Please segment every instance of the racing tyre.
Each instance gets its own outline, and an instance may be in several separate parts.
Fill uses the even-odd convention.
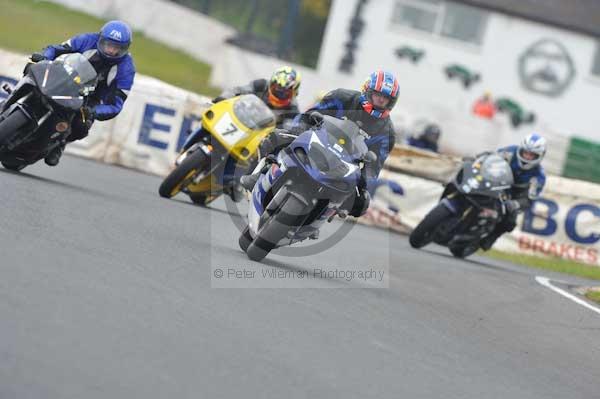
[[[297,227],[307,213],[307,206],[301,201],[293,195],[289,195],[284,204],[282,204],[278,212],[270,217],[258,232],[256,237],[248,247],[246,251],[247,255],[250,259],[258,262],[265,258],[271,250],[275,248],[279,241],[287,235],[287,233]]]
[[[194,204],[202,206],[206,206],[207,204],[207,196],[202,194],[193,193],[189,195],[189,196],[191,200]]]
[[[411,233],[409,239],[410,245],[414,248],[421,248],[433,241],[436,228],[445,220],[452,215],[449,209],[441,203],[438,203],[425,217],[416,227]]]
[[[2,165],[5,169],[13,171],[18,172],[25,168],[28,165],[22,164],[14,164],[7,162],[3,162],[5,161],[1,162]]]
[[[209,167],[210,159],[201,150],[197,150],[186,157],[163,181],[159,188],[159,196],[166,198],[170,198],[174,196],[178,193],[200,172],[207,169]]]
[[[469,246],[461,247],[456,247],[450,248],[450,251],[454,257],[459,258],[465,258],[471,255],[476,252],[479,248],[479,246],[477,245],[467,245]]]
[[[253,239],[251,235],[250,234],[249,227],[247,224],[246,226],[239,238],[238,242],[241,249],[245,252],[246,252]]]
[[[13,137],[17,134],[18,130],[25,126],[29,121],[28,117],[19,109],[18,109],[0,122],[0,148],[7,144]]]

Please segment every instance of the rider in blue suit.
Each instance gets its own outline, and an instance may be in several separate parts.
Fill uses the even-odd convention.
[[[97,72],[99,79],[96,90],[88,99],[87,103],[72,121],[71,133],[66,141],[70,142],[82,139],[87,136],[90,128],[95,120],[105,121],[114,118],[120,113],[132,87],[136,71],[129,49],[132,41],[132,31],[126,23],[119,21],[112,21],[105,24],[98,33],[86,33],[75,36],[59,45],[51,45],[45,48],[42,54],[36,53],[31,56],[32,62],[38,62],[46,59],[53,60],[61,55],[71,53],[81,53],[87,58]],[[45,162],[51,166],[57,165],[64,149],[66,142],[64,142],[46,157]]]
[[[510,165],[513,172],[514,183],[511,192],[511,200],[506,202],[507,213],[504,217],[497,225],[495,230],[481,241],[481,248],[487,250],[491,248],[494,243],[503,233],[512,231],[516,226],[517,215],[519,211],[529,208],[534,200],[539,197],[544,187],[546,181],[546,177],[541,162],[545,156],[547,143],[545,139],[536,133],[527,135],[519,145],[514,145],[502,148],[496,151],[507,160]]]
[[[377,155],[377,160],[367,166],[367,180],[358,187],[358,193],[352,204],[346,204],[342,207],[348,210],[350,215],[358,217],[365,213],[370,203],[370,197],[376,186],[377,178],[387,157],[395,144],[395,133],[389,115],[397,101],[399,92],[399,84],[397,79],[389,72],[378,70],[369,75],[360,91],[341,89],[334,90],[326,94],[323,99],[309,109],[306,113],[299,115],[296,119],[297,125],[291,130],[277,130],[266,138],[261,144],[259,149],[262,156],[274,153],[291,143],[297,135],[306,130],[306,124],[319,123],[318,119],[325,115],[341,118],[345,117],[357,123],[370,137],[364,141],[367,147]],[[243,187],[249,190],[253,188],[260,174],[259,168],[263,167],[262,161],[253,174],[242,177],[240,181]]]

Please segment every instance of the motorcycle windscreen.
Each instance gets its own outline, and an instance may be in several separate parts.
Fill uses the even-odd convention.
[[[97,74],[93,67],[83,55],[77,53],[60,56],[54,62],[43,62],[36,64],[31,67],[31,72],[36,83],[43,95],[52,100],[63,107],[75,110],[80,108],[83,104],[84,96],[93,91],[95,87],[95,82]]]
[[[63,55],[57,58],[55,62],[62,62],[64,68],[69,75],[73,77],[73,81],[82,86],[90,87],[95,87],[97,72],[86,57],[79,53],[72,53]]]
[[[352,133],[348,135],[346,130],[339,129],[332,125],[327,126],[325,123],[319,130],[315,131],[309,130],[298,137],[294,142],[293,151],[298,159],[306,166],[311,167],[309,173],[318,180],[324,179],[328,184],[332,184],[337,187],[334,182],[340,180],[348,180],[348,183],[357,179],[360,175],[360,171],[358,167],[354,162],[354,155],[361,150],[360,146],[364,144],[363,153],[366,153],[366,146],[359,137],[357,143],[353,142]],[[343,184],[343,189],[347,188],[347,184]]]
[[[331,178],[339,178],[344,177],[349,170],[348,166],[337,157],[331,153],[331,151],[325,147],[319,144],[313,142],[310,146],[307,156],[310,162],[310,165],[315,169]]]
[[[324,116],[324,122],[321,130],[326,131],[328,144],[335,150],[341,153],[348,155],[350,159],[360,159],[369,151],[364,141],[365,137],[360,133],[360,129],[357,124],[349,120],[338,119],[330,116]]]
[[[512,171],[509,165],[503,158],[496,154],[491,154],[479,158],[471,164],[465,165],[460,186],[463,192],[493,197],[500,197],[505,190],[510,188],[514,182]]]
[[[233,112],[237,119],[245,126],[252,130],[260,130],[275,124],[275,117],[273,113],[264,102],[254,95],[252,93],[247,95],[243,95],[233,104]]]

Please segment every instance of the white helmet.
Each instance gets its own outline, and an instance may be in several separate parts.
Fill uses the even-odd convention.
[[[518,147],[517,156],[519,167],[526,170],[534,168],[540,164],[546,152],[546,139],[536,133],[533,133],[525,137]]]

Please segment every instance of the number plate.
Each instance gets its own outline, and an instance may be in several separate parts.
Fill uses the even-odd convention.
[[[221,136],[224,142],[226,142],[229,146],[233,146],[247,134],[243,130],[239,129],[232,119],[230,114],[226,112],[215,125],[214,131]]]

